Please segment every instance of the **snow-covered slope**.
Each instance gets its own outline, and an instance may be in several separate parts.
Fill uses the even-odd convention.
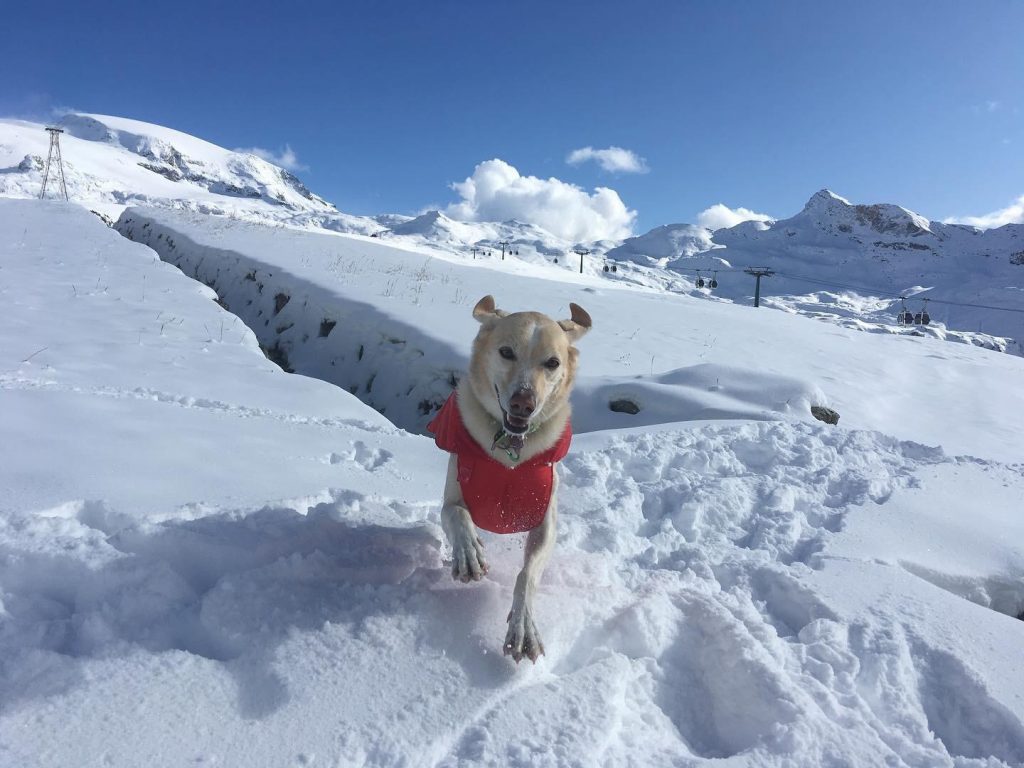
[[[493,294],[508,311],[534,308],[563,316],[571,300],[604,319],[588,337],[587,363],[576,393],[578,430],[634,426],[681,419],[793,415],[810,420],[810,404],[834,406],[851,427],[874,429],[977,456],[999,444],[999,456],[1024,460],[1015,414],[1024,413],[1024,392],[1005,384],[1024,375],[1024,359],[924,338],[870,335],[810,322],[802,317],[630,286],[599,274],[582,274],[519,261],[474,260],[467,254],[398,247],[380,239],[266,228],[242,222],[172,211],[128,209],[116,225],[120,232],[153,248],[161,257],[215,288],[234,311],[295,370],[332,381],[353,392],[407,430],[421,430],[466,365],[473,328],[467,321],[471,307],[482,295]],[[610,401],[627,398],[641,409],[636,415],[608,411]],[[858,372],[855,376],[836,375],[836,360]]]
[[[57,124],[64,129],[61,144],[69,197],[115,218],[126,205],[137,204],[188,208],[207,212],[282,219],[298,213],[333,213],[334,207],[308,190],[292,173],[252,154],[233,152],[173,129],[124,118],[85,114],[67,114]],[[38,197],[50,139],[42,124],[0,118],[0,197]]]
[[[365,334],[387,349],[394,327],[414,330],[403,360],[414,361],[413,341],[440,366],[462,362],[474,327],[468,308],[485,285],[505,306],[561,312],[571,298],[592,311],[596,330],[580,343],[584,377],[579,416],[592,422],[561,467],[559,543],[539,589],[535,610],[548,653],[535,665],[516,666],[499,652],[508,600],[522,556],[520,537],[486,536],[492,571],[477,585],[452,583],[437,521],[445,458],[427,439],[398,432],[351,395],[314,379],[280,373],[258,353],[253,335],[199,285],[74,205],[0,200],[0,359],[0,764],[27,768],[76,765],[585,766],[1017,766],[1024,763],[1024,623],[1014,617],[1024,609],[1020,452],[1022,359],[926,339],[863,335],[785,315],[647,291],[621,290],[593,275],[552,282],[539,265],[467,263],[388,246],[368,237],[303,234],[169,212],[126,212],[121,228],[144,229],[191,273],[216,284],[262,336],[280,320],[308,333],[307,354],[358,371]],[[655,417],[642,428],[605,430],[632,418],[589,403],[604,376],[629,389]],[[844,414],[838,428],[805,419],[793,402],[821,389]],[[430,370],[422,364],[391,368],[378,386]],[[887,353],[902,363],[889,379],[880,374]],[[940,448],[908,440],[924,433]],[[597,424],[598,412],[622,421]],[[882,424],[882,432],[847,427]]]

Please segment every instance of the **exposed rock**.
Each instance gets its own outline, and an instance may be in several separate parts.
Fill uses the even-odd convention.
[[[43,170],[44,164],[42,157],[35,155],[27,154],[17,167],[19,171],[25,172],[34,170],[39,171]]]
[[[633,401],[625,398],[621,398],[609,402],[609,407],[611,411],[616,412],[627,413],[633,415],[639,413],[641,409],[640,406]]]
[[[109,227],[113,227],[114,221],[110,217],[100,212],[93,210],[89,211],[99,218]]]
[[[838,423],[840,417],[837,412],[827,407],[812,405],[810,410],[813,416],[817,419],[823,422],[834,425]]]
[[[181,181],[184,175],[177,169],[167,166],[156,165],[156,164],[140,162],[138,165],[145,169],[158,174],[172,181]]]

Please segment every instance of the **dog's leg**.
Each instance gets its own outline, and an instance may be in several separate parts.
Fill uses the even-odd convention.
[[[441,523],[453,553],[452,574],[453,578],[463,582],[478,581],[488,572],[488,566],[484,557],[482,541],[477,534],[476,528],[464,502],[458,480],[458,461],[456,455],[450,455],[441,516]]]
[[[524,566],[517,578],[514,590],[512,607],[508,619],[508,630],[503,648],[505,655],[511,655],[517,664],[524,656],[534,662],[545,652],[532,616],[532,603],[537,584],[555,544],[556,537],[558,477],[556,472],[554,479],[549,507],[542,523],[528,533],[525,547]]]

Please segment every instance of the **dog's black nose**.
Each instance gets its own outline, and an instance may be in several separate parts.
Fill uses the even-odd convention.
[[[536,407],[536,399],[534,393],[528,389],[519,389],[509,398],[509,408],[511,415],[522,418],[529,417],[534,411]]]

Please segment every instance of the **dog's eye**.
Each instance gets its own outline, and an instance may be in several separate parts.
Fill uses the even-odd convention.
[[[555,357],[551,357],[544,363],[544,367],[550,370],[554,370],[558,368],[561,362]]]
[[[499,353],[501,357],[507,360],[515,360],[516,358],[515,354],[511,347],[504,346],[499,349]]]

